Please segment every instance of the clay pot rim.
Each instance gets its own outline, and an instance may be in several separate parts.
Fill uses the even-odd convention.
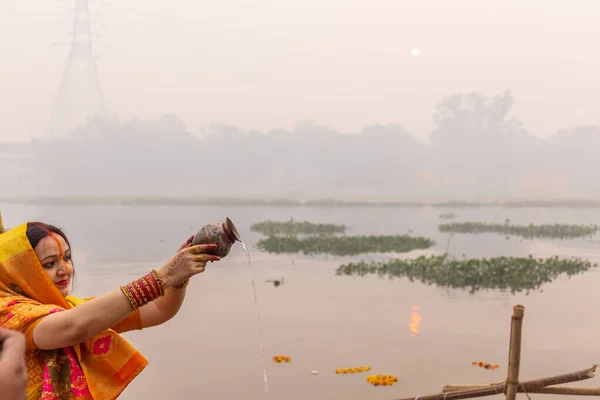
[[[241,237],[235,226],[229,217],[227,217],[225,222],[223,226],[225,232],[232,240],[241,242]]]

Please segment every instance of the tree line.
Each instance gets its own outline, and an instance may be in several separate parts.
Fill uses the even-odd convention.
[[[372,197],[432,198],[513,197],[597,197],[600,193],[600,182],[594,175],[600,164],[595,153],[600,147],[600,130],[596,125],[559,130],[551,138],[540,138],[527,131],[512,113],[514,97],[508,91],[491,97],[477,93],[455,94],[438,102],[433,114],[436,129],[423,141],[398,125],[368,125],[358,133],[346,134],[310,121],[299,121],[293,130],[249,131],[225,124],[211,126],[208,133],[191,133],[175,115],[167,115],[152,121],[105,119],[92,119],[65,138],[33,140],[35,193],[49,195],[115,196],[205,196],[309,198]]]

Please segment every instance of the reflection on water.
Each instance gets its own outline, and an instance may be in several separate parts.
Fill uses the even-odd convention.
[[[412,312],[410,320],[411,320],[409,327],[411,332],[411,336],[413,337],[418,335],[419,333],[419,326],[423,318],[419,315],[418,310],[418,306],[412,306]]]
[[[600,275],[596,270],[546,283],[543,292],[519,293],[480,291],[470,295],[454,290],[402,279],[335,277],[335,270],[340,264],[359,261],[360,257],[313,257],[273,255],[253,251],[253,264],[268,361],[270,399],[294,400],[369,399],[380,400],[437,392],[446,384],[500,382],[506,378],[506,366],[501,362],[497,371],[472,367],[473,360],[506,361],[512,305],[525,304],[521,377],[530,379],[583,369],[598,361],[600,324]],[[432,251],[438,255],[446,250],[448,236],[437,231],[440,209],[358,209],[344,210],[193,207],[134,207],[112,206],[74,207],[11,205],[2,209],[7,227],[35,219],[54,222],[65,228],[72,242],[78,277],[76,296],[103,294],[163,263],[182,242],[208,221],[219,220],[229,214],[251,248],[261,236],[249,231],[250,224],[264,220],[306,220],[348,225],[354,234],[402,234],[412,228],[414,234],[429,237],[439,243]],[[252,292],[242,246],[235,246],[227,258],[208,267],[206,272],[192,279],[181,313],[163,326],[124,335],[151,361],[148,367],[122,395],[122,399],[156,398],[261,400],[265,398],[262,366]],[[495,235],[458,235],[453,237],[449,252],[456,257],[526,256],[531,253],[536,257],[586,257],[596,262],[600,256],[600,246],[596,241],[570,240],[561,242],[507,241]],[[496,213],[500,221],[509,218],[516,223],[594,223],[600,220],[597,210],[461,209],[461,219],[488,220]],[[369,364],[372,373],[397,376],[396,385],[373,387],[363,374],[334,374],[338,367]],[[413,304],[424,320],[414,337],[406,332]],[[282,354],[292,357],[290,363],[274,363],[270,357]],[[275,286],[269,280],[285,275],[285,285]],[[536,395],[535,399],[554,399],[552,395]],[[585,385],[598,386],[596,378]]]

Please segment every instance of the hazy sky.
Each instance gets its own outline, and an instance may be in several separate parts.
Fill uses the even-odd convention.
[[[530,132],[546,136],[559,128],[600,122],[599,82],[600,60],[596,43],[600,35],[600,0],[204,0],[89,0],[93,13],[94,51],[109,110],[119,117],[153,118],[165,113],[176,113],[194,133],[212,122],[229,122],[247,129],[291,128],[298,119],[312,119],[343,131],[355,131],[370,123],[399,123],[418,136],[427,136],[432,128],[432,115],[436,101],[455,92],[480,91],[490,96],[510,88],[516,99],[515,113]],[[20,140],[43,135],[67,55],[75,1],[0,0],[0,141]],[[410,57],[411,47],[420,47],[420,57]]]

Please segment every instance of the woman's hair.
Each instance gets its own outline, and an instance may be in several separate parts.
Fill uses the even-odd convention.
[[[70,243],[67,237],[63,231],[59,228],[55,226],[41,222],[29,222],[27,225],[26,235],[33,249],[35,249],[41,240],[53,234],[61,236],[72,251]],[[75,277],[75,269],[73,268],[72,273],[73,281]]]
[[[27,228],[26,235],[32,247],[33,248],[37,247],[40,241],[49,236],[53,233],[58,235],[62,237],[70,248],[70,244],[68,239],[65,234],[62,230],[52,225],[39,222],[29,222]]]

